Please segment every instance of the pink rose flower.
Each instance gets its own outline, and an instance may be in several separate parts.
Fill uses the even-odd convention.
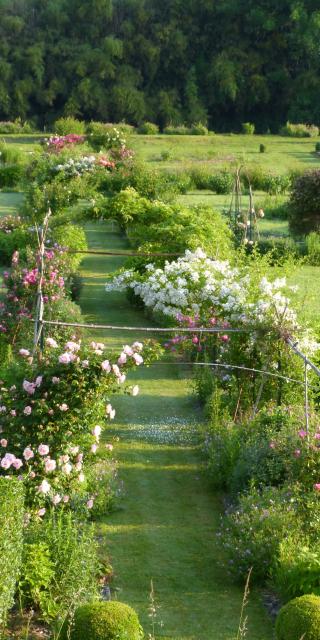
[[[58,384],[60,382],[60,378],[55,376],[53,377],[52,378],[52,383],[54,384]]]
[[[320,491],[320,483],[315,483],[314,485],[314,489],[317,491]]]
[[[81,362],[81,366],[84,368],[88,368],[89,366],[89,360],[84,360]]]
[[[58,359],[60,364],[69,364],[72,360],[71,355],[73,354],[68,353],[64,353],[60,355]]]
[[[3,447],[7,447],[8,442],[7,441],[6,439],[1,439],[0,441],[0,445]]]
[[[140,342],[134,342],[132,346],[132,348],[139,352],[143,350],[143,344]]]
[[[30,415],[32,413],[32,409],[31,406],[26,406],[24,409],[23,413],[26,415]]]
[[[101,434],[102,430],[102,429],[100,425],[97,425],[93,428],[92,433],[96,438],[99,438]]]
[[[94,503],[93,499],[89,499],[86,504],[86,505],[88,509],[92,509],[94,504]]]
[[[42,456],[47,455],[49,452],[49,446],[44,444],[40,444],[38,448],[38,453]]]
[[[19,355],[21,355],[23,357],[29,357],[30,355],[30,351],[27,350],[22,348],[22,349],[19,350]]]
[[[141,355],[137,353],[134,353],[133,356],[134,362],[135,360],[136,365],[139,365],[143,363],[143,359]]]
[[[35,384],[27,380],[24,380],[22,385],[24,390],[30,395],[33,395],[35,392]]]
[[[50,337],[49,336],[46,340],[46,345],[51,348],[57,348],[58,346],[57,342],[52,338]]]
[[[18,470],[19,469],[23,466],[23,461],[21,459],[17,458],[13,461],[13,463],[12,464],[14,468]]]
[[[29,474],[29,478],[32,479],[34,479],[36,476],[35,472],[33,471],[32,470]]]
[[[59,409],[64,412],[68,410],[69,408],[67,404],[66,403],[62,403],[64,404],[59,405]]]
[[[298,433],[299,437],[303,439],[304,438],[307,436],[307,432],[304,430],[299,430]]]
[[[69,495],[64,495],[62,499],[62,500],[64,503],[68,503],[70,498],[69,499]]]
[[[107,360],[106,360],[101,363],[101,367],[105,372],[110,373],[111,371],[111,366],[109,361]]]
[[[94,453],[96,453],[98,446],[97,448],[97,444],[92,444],[91,448],[91,452]]]
[[[44,508],[40,508],[37,513],[37,514],[39,517],[43,517],[45,515],[46,511],[46,509]]]
[[[130,357],[133,356],[133,352],[134,354],[132,347],[128,346],[130,345],[125,345],[123,348],[123,353]]]
[[[59,504],[61,502],[61,498],[62,499],[60,494],[55,494],[52,498],[52,503],[55,505]]]
[[[62,471],[67,475],[69,475],[71,473],[72,469],[72,465],[69,463],[67,463],[62,466]]]
[[[52,459],[48,458],[45,462],[45,471],[48,473],[54,471],[56,468],[56,461]]]
[[[121,365],[126,363],[127,361],[127,356],[125,352],[122,352],[119,357],[118,360],[118,364]]]
[[[78,477],[78,481],[81,483],[84,482],[85,478],[84,474],[82,473],[84,472],[81,472]]]

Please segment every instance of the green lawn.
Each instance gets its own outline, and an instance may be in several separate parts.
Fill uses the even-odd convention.
[[[272,171],[283,173],[294,169],[320,167],[320,158],[314,154],[316,139],[305,138],[299,139],[277,136],[221,135],[210,136],[144,136],[136,135],[131,137],[130,144],[135,151],[138,158],[146,161],[156,167],[157,166],[168,169],[180,169],[191,164],[201,163],[213,168],[222,164],[226,165],[231,163],[258,164]],[[267,149],[266,153],[259,153],[259,147],[261,143],[265,144]],[[161,160],[161,154],[168,151],[171,157],[167,160]]]
[[[0,192],[0,217],[8,215],[12,215],[16,213],[18,208],[22,203],[23,198],[23,194],[18,192]]]
[[[153,579],[157,599],[161,607],[158,615],[165,625],[157,630],[156,637],[169,640],[235,640],[242,597],[242,587],[233,584],[221,565],[222,551],[216,535],[222,508],[219,496],[215,495],[203,471],[203,460],[199,449],[196,424],[203,419],[194,396],[188,370],[177,370],[174,365],[164,364],[138,369],[129,379],[140,385],[140,394],[136,399],[128,396],[115,398],[113,404],[117,412],[117,420],[108,430],[107,441],[114,443],[123,490],[120,508],[99,523],[102,555],[110,554],[115,573],[114,592],[117,598],[136,608],[147,633],[151,629],[148,615],[150,580]],[[87,256],[82,263],[82,273],[85,279],[80,305],[88,321],[145,326],[147,322],[143,314],[130,306],[123,293],[105,293],[104,288],[107,274],[119,267],[123,259],[103,256]],[[261,603],[259,593],[253,590],[250,596],[248,640],[272,640],[272,625]],[[86,227],[90,248],[123,249],[128,247],[126,239],[103,224],[91,224]],[[102,332],[101,336],[110,348],[141,338],[141,333],[134,334]]]

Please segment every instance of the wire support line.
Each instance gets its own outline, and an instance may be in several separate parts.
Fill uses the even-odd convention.
[[[118,256],[125,257],[129,256],[140,257],[182,257],[186,254],[176,253],[163,253],[157,252],[153,253],[131,252],[115,252],[100,250],[67,250],[66,253],[73,254],[95,255]]]
[[[134,331],[154,333],[201,333],[214,334],[221,333],[225,334],[232,333],[246,333],[257,330],[219,327],[207,328],[189,328],[171,327],[167,328],[159,327],[137,327],[125,326],[105,325],[86,323],[77,323],[57,321],[43,320],[42,322],[44,325],[83,328],[128,331]],[[35,322],[35,319],[31,319],[30,322]]]
[[[216,362],[210,363],[206,362],[200,363],[201,362],[181,361],[172,361],[168,362],[164,361],[162,362],[154,362],[147,366],[172,365],[180,365],[212,367],[235,370],[242,370],[244,371],[262,374],[266,376],[284,380],[289,382],[293,382],[300,385],[305,386],[305,381],[299,380],[264,370],[253,368],[246,367],[238,365],[230,365]],[[312,389],[318,389],[313,385],[307,385]]]
[[[298,347],[298,341],[294,342],[291,338],[287,337],[286,337],[285,341],[288,345],[294,352],[297,355],[304,361],[306,365],[309,365],[314,372],[319,376],[320,376],[320,370],[303,352],[302,353]]]

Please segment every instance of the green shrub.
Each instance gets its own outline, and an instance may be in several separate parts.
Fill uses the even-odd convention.
[[[12,256],[15,251],[23,252],[28,244],[32,244],[36,239],[26,228],[21,226],[21,228],[14,229],[10,234],[4,232],[0,230],[0,264],[7,266],[10,266]]]
[[[315,150],[318,154],[320,151],[320,142],[317,142],[315,145]]]
[[[242,126],[242,133],[246,135],[253,135],[255,131],[255,126],[253,123],[247,122],[246,123],[242,123],[241,128]]]
[[[193,135],[200,135],[205,136],[203,135],[208,135],[209,132],[208,129],[203,123],[199,122],[192,125],[191,124],[190,130],[190,134]]]
[[[172,152],[171,151],[167,149],[168,150],[163,150],[160,155],[161,159],[161,160],[165,161],[169,160],[172,156]]]
[[[184,125],[174,125],[170,124],[163,129],[163,133],[166,135],[190,135],[190,128]]]
[[[306,235],[313,231],[320,231],[320,169],[316,169],[306,171],[301,175],[296,177],[293,181],[289,204],[289,224],[291,232],[298,235]]]
[[[257,213],[262,210],[263,214],[262,217],[266,217],[266,219],[277,219],[288,220],[288,201],[281,195],[277,194],[273,195],[269,194],[261,199],[257,199],[255,208]]]
[[[232,173],[225,171],[221,171],[210,176],[208,183],[211,190],[218,194],[226,194],[231,193],[234,185],[234,177]]]
[[[271,262],[273,265],[278,261],[282,261],[293,256],[299,256],[299,249],[297,245],[292,238],[280,237],[273,237],[261,238],[257,243],[257,248],[260,254],[263,255],[270,254]]]
[[[265,153],[267,149],[266,150],[266,145],[262,143],[259,146],[259,152],[261,153]]]
[[[22,166],[18,164],[8,165],[0,166],[0,188],[5,188],[9,187],[10,188],[18,186],[22,179],[24,175],[24,170]]]
[[[114,125],[110,123],[92,122],[87,125],[88,141],[89,144],[97,153],[103,149],[107,150],[120,148],[126,144],[126,137],[127,133],[124,132],[124,128],[127,130],[128,125]]]
[[[0,142],[0,165],[10,165],[23,164],[24,156],[22,152],[9,144],[7,144],[4,142]]]
[[[144,135],[155,135],[159,134],[159,128],[157,124],[150,122],[143,122],[138,128],[138,133]]]
[[[319,550],[315,544],[312,549],[307,538],[296,539],[292,537],[280,544],[278,556],[272,574],[272,579],[277,591],[280,595],[282,599],[287,600],[291,598],[307,594],[312,594],[320,595],[320,555]]]
[[[0,480],[0,554],[1,570],[0,593],[0,626],[5,624],[8,611],[13,606],[16,583],[19,574],[21,563],[23,539],[24,494],[22,482],[11,477],[9,479],[1,477]]]
[[[308,263],[317,267],[320,263],[320,233],[315,232],[311,232],[306,238],[307,255]]]
[[[267,578],[277,556],[280,543],[288,537],[290,531],[298,531],[301,525],[294,507],[292,491],[285,486],[281,488],[264,488],[261,492],[256,489],[250,489],[247,493],[240,496],[239,501],[232,510],[228,511],[225,517],[219,534],[221,543],[228,558],[227,568],[235,577],[243,580],[247,577],[249,569],[253,567],[252,578],[253,582],[264,582]]]
[[[64,136],[70,134],[85,135],[85,122],[74,118],[69,116],[70,117],[63,117],[54,122],[53,128],[55,133],[61,136]]]
[[[47,519],[39,523],[32,523],[26,533],[26,545],[25,553],[26,565],[22,567],[19,590],[21,596],[29,605],[38,606],[41,612],[41,616],[46,620],[56,619],[57,624],[62,621],[69,610],[77,605],[98,598],[98,587],[97,580],[99,573],[99,563],[97,557],[97,546],[92,525],[80,524],[73,519],[72,514],[61,511],[51,513]]]
[[[49,237],[50,237],[52,243],[58,243],[61,247],[68,248],[69,252],[76,251],[84,251],[88,248],[84,229],[72,223],[52,227]],[[82,253],[68,253],[62,254],[60,263],[66,277],[77,270],[83,257]]]
[[[143,636],[142,630],[136,612],[129,606],[120,602],[98,602],[93,604],[87,604],[77,608],[74,613],[74,616],[70,630],[70,636],[68,633],[68,624],[65,624],[62,631],[61,640],[88,640],[140,640]]]
[[[305,595],[301,597],[293,599],[282,608],[279,613],[276,622],[276,634],[277,640],[320,640],[320,597],[315,595]]]
[[[287,174],[272,174],[268,172],[260,165],[254,165],[248,167],[242,175],[242,181],[245,187],[248,188],[250,184],[254,190],[261,190],[273,195],[278,195],[286,192],[289,188],[291,184],[291,177]]]
[[[26,121],[22,122],[20,118],[19,118],[14,121],[0,121],[0,134],[7,134],[26,133],[24,134],[32,133],[34,129],[31,124]]]
[[[319,134],[319,129],[317,126],[313,125],[302,124],[302,123],[295,124],[288,122],[280,130],[280,135],[285,136],[298,138],[313,137],[317,137]]]

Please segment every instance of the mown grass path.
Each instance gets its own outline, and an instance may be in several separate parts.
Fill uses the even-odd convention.
[[[242,587],[233,585],[220,565],[222,552],[216,535],[221,511],[219,497],[215,496],[203,472],[201,455],[196,436],[196,426],[201,420],[201,412],[192,393],[190,374],[167,363],[137,370],[130,378],[140,385],[140,395],[135,398],[127,396],[115,398],[113,403],[117,412],[116,421],[109,430],[108,441],[114,443],[115,454],[119,462],[119,474],[123,489],[123,496],[118,509],[98,524],[104,553],[109,554],[115,572],[114,591],[118,598],[136,608],[147,634],[151,627],[148,615],[150,580],[153,579],[157,602],[161,605],[156,619],[163,621],[163,627],[157,627],[156,636],[164,640],[235,640],[242,598]],[[146,320],[143,314],[130,306],[124,294],[104,291],[106,276],[120,266],[124,259],[104,256],[88,256],[82,262],[84,285],[81,300],[82,311],[88,321],[103,323],[128,324],[132,326],[145,326]],[[272,636],[272,625],[261,604],[257,593],[252,593],[247,611],[249,618],[248,640],[270,640]],[[91,248],[124,249],[128,247],[126,239],[103,224],[87,226],[88,241]],[[114,348],[142,336],[136,335],[103,333],[104,341]]]

